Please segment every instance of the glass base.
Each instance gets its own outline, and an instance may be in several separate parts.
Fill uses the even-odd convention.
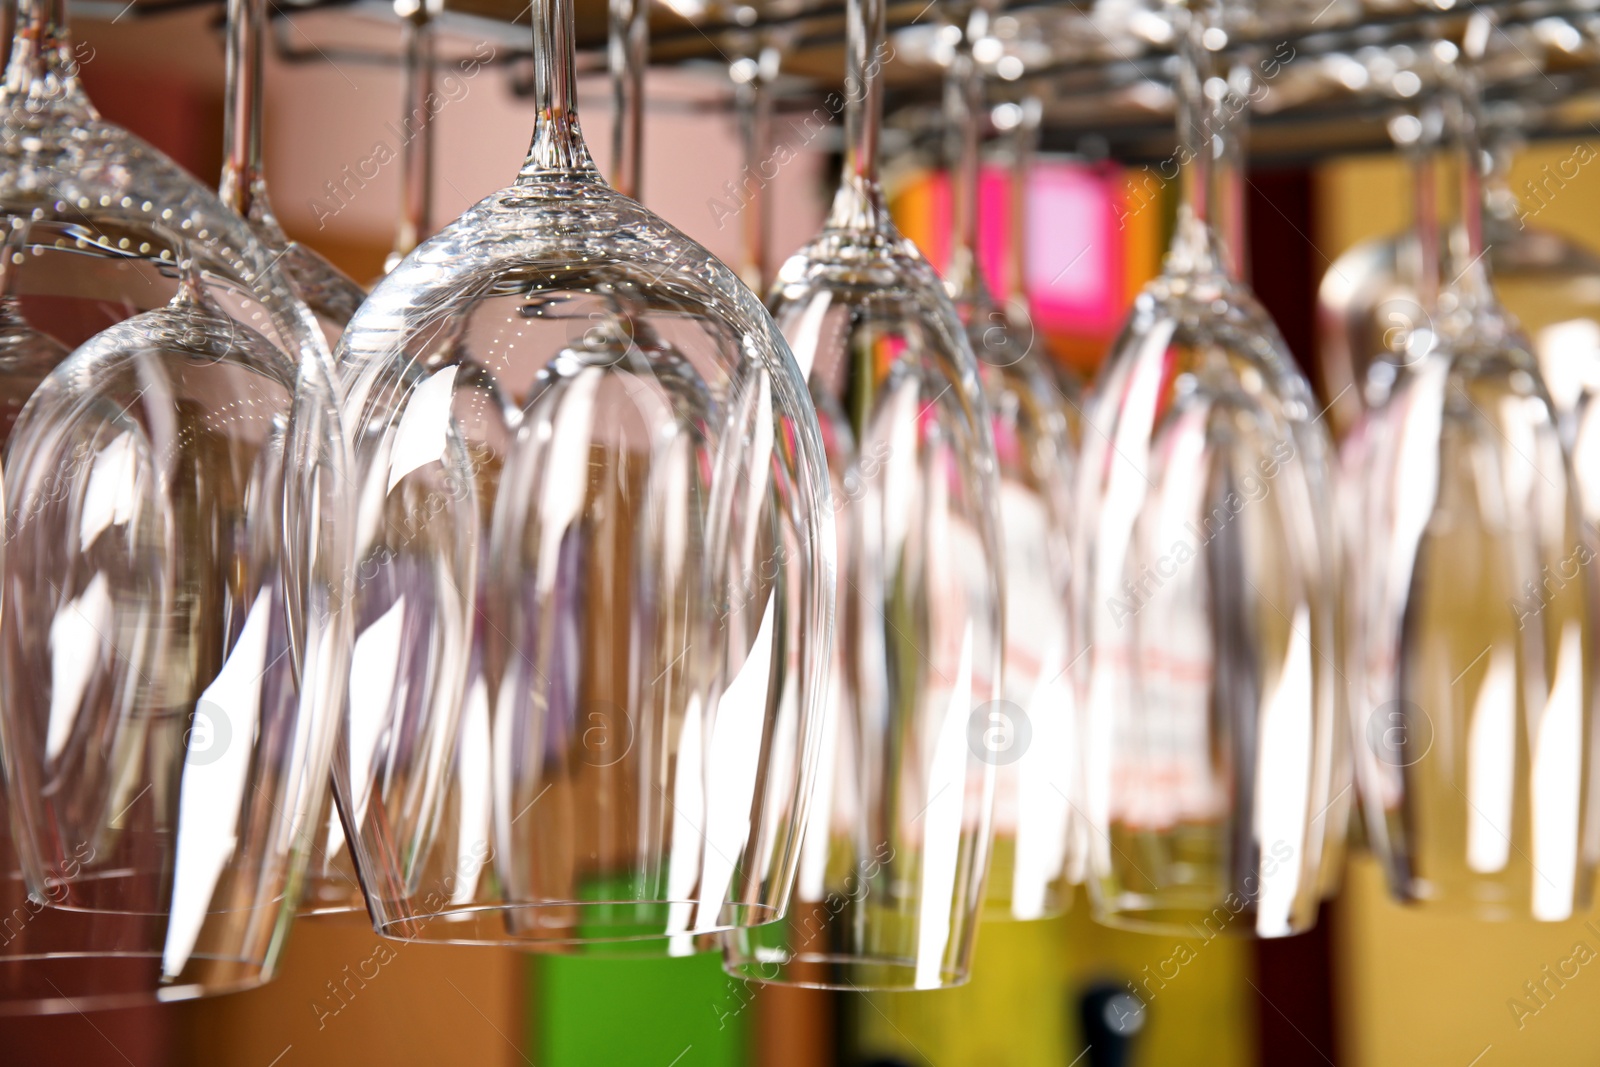
[[[1253,904],[1233,911],[1221,900],[1166,900],[1129,894],[1114,901],[1095,901],[1092,918],[1100,925],[1139,933],[1194,938],[1209,941],[1219,936],[1263,939],[1290,936],[1305,932],[1314,924],[1314,916],[1306,922],[1291,921],[1288,926],[1264,933],[1258,929],[1256,910]]]
[[[273,974],[263,965],[242,960],[190,957],[181,980],[163,985],[161,977],[162,952],[154,950],[141,952],[45,952],[0,956],[0,1017],[57,1014],[120,1009],[180,1001],[249,990],[265,984]]]

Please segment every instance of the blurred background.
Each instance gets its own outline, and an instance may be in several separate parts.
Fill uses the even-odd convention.
[[[1600,923],[1490,924],[1411,914],[1389,900],[1372,860],[1354,849],[1341,891],[1309,935],[1263,942],[1155,937],[1096,927],[1081,892],[1064,919],[985,926],[971,984],[958,990],[888,995],[763,988],[724,977],[716,956],[628,962],[384,942],[359,922],[311,919],[297,922],[278,980],[255,992],[147,1009],[0,1021],[0,1063],[315,1067],[319,1065],[821,1065],[1305,1065],[1443,1067],[1593,1063],[1600,1051]],[[275,20],[267,73],[267,164],[284,228],[363,282],[380,274],[399,210],[399,68],[369,57],[396,51],[394,22],[325,8]],[[1170,231],[1176,183],[1152,186],[1149,167],[1110,162],[1103,140],[1046,144],[1028,182],[1026,282],[1052,355],[1090,376],[1140,286],[1157,272]],[[1391,152],[1270,154],[1252,167],[1247,190],[1252,282],[1313,381],[1317,381],[1316,291],[1331,263],[1360,241],[1405,230],[1410,216],[1405,163]],[[133,11],[115,2],[72,6],[81,75],[99,109],[208,181],[221,170],[223,70],[221,13],[214,6]],[[725,65],[692,65],[648,72],[643,200],[728,262],[740,257],[741,155]],[[441,84],[433,217],[445,222],[500,185],[522,160],[532,119],[503,33],[474,36],[458,21],[441,30],[440,55],[484,60]],[[779,108],[773,137],[793,150],[773,179],[773,254],[780,259],[818,229],[836,168],[837,116],[819,134],[800,125],[798,114]],[[887,174],[901,227],[940,265],[947,249],[948,182],[891,135]],[[1600,169],[1583,169],[1538,207],[1539,227],[1600,249]],[[983,254],[997,288],[1009,288],[1004,160],[985,172]],[[610,92],[603,71],[590,66],[579,87],[585,135],[602,157],[610,143]],[[1517,154],[1510,185],[1519,190],[1573,157],[1572,138],[1532,142]],[[604,14],[599,5],[580,3],[580,19]]]

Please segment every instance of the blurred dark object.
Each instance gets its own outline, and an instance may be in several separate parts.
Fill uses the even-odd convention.
[[[1147,1006],[1124,987],[1103,981],[1089,986],[1080,997],[1078,1006],[1081,1032],[1087,1044],[1087,1067],[1129,1067],[1134,1038],[1147,1023]]]

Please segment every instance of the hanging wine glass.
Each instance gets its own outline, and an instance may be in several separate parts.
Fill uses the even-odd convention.
[[[1584,827],[1590,787],[1589,749],[1594,705],[1592,552],[1581,517],[1581,498],[1535,355],[1495,296],[1483,235],[1483,192],[1473,67],[1488,43],[1493,23],[1476,13],[1468,20],[1463,56],[1448,97],[1459,188],[1458,221],[1450,233],[1449,284],[1437,299],[1436,340],[1423,357],[1398,371],[1386,401],[1368,414],[1370,461],[1363,487],[1368,534],[1358,586],[1362,646],[1353,658],[1358,684],[1357,724],[1366,743],[1355,749],[1370,842],[1386,868],[1392,892],[1402,900],[1489,918],[1566,919],[1588,903],[1595,854]]]
[[[999,524],[1003,545],[1006,617],[1002,698],[984,725],[982,752],[996,765],[994,839],[985,910],[993,918],[1035,919],[1062,913],[1070,902],[1067,851],[1071,836],[1069,819],[1077,788],[1076,707],[1069,667],[1074,652],[1070,624],[1070,497],[1076,462],[1064,401],[1035,347],[1038,341],[1023,300],[1003,310],[991,296],[979,259],[981,127],[985,117],[983,76],[973,55],[974,43],[988,35],[992,11],[987,3],[956,5],[945,13],[959,33],[946,74],[945,112],[953,179],[950,265],[945,282],[979,365],[999,466]]]
[[[78,85],[59,1],[23,0],[0,103],[0,218],[6,234],[6,339],[28,355],[7,379],[9,431],[5,445],[7,552],[0,640],[0,748],[3,752],[15,862],[39,911],[0,947],[0,1012],[79,1010],[242,989],[270,978],[298,892],[313,816],[323,797],[345,659],[345,455],[323,344],[312,317],[245,222],[165,157],[97,116]]]
[[[797,367],[761,303],[700,246],[604,184],[592,165],[574,113],[572,0],[537,0],[533,18],[537,117],[530,156],[512,187],[489,196],[414,251],[379,283],[346,332],[339,355],[361,482],[357,666],[373,684],[352,694],[347,745],[336,761],[336,788],[378,930],[402,938],[559,947],[620,940],[694,937],[784,914],[813,772],[824,661],[831,637],[832,545],[825,455]],[[522,412],[514,424],[467,379],[485,374]],[[450,752],[461,752],[453,783],[446,774]],[[452,789],[456,811],[439,810]],[[463,345],[479,362],[464,369]]]
[[[266,0],[228,0],[224,140],[227,152],[219,187],[219,196],[229,208],[247,220],[258,241],[278,260],[295,294],[315,315],[330,346],[335,343],[348,320],[365,297],[364,290],[313,249],[286,236],[273,211],[268,194],[263,164],[264,97],[263,42]]]
[[[1175,238],[1162,275],[1145,288],[1102,371],[1082,443],[1076,594],[1086,651],[1084,764],[1091,895],[1099,921],[1148,930],[1219,930],[1272,938],[1306,929],[1315,919],[1335,721],[1335,544],[1330,446],[1307,386],[1267,314],[1230,272],[1229,252],[1212,227],[1233,175],[1214,182],[1213,168],[1239,165],[1228,122],[1249,100],[1214,72],[1213,52],[1228,44],[1219,4],[1171,7],[1178,47],[1178,155],[1186,179]]]
[[[1002,601],[995,450],[977,365],[955,312],[932,269],[891,222],[877,174],[885,53],[883,0],[851,0],[847,8],[846,155],[842,184],[822,233],[781,267],[771,303],[808,376],[834,462],[848,471],[839,521],[844,534],[837,675],[830,694],[815,808],[800,854],[800,879],[787,921],[725,936],[725,969],[745,979],[832,988],[923,989],[959,984],[967,977],[988,860],[995,762],[984,742],[1001,705]]]

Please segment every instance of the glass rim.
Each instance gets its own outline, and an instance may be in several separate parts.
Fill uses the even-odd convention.
[[[783,959],[764,960],[728,945],[724,952],[723,970],[729,976],[742,980],[787,987],[851,992],[913,992],[955,988],[970,982],[971,965],[962,968],[940,967],[937,983],[919,982],[917,962],[907,957],[830,952],[786,952]],[[820,976],[805,973],[810,967],[823,972]],[[850,973],[854,973],[862,980],[853,980]]]

